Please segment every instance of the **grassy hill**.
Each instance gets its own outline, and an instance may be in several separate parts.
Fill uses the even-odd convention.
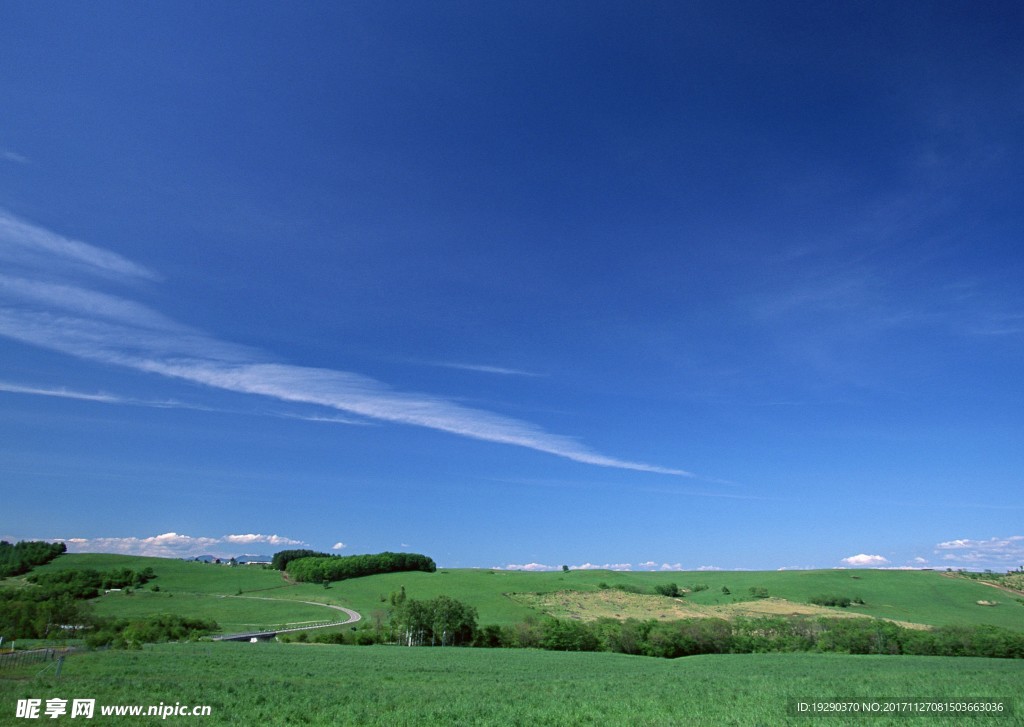
[[[504,594],[549,594],[566,591],[594,593],[621,585],[652,594],[654,586],[674,583],[684,589],[702,583],[709,588],[685,594],[684,602],[706,607],[757,601],[750,596],[749,588],[766,588],[770,597],[807,605],[814,596],[826,595],[860,597],[865,605],[823,609],[824,613],[857,614],[933,626],[950,624],[993,625],[1024,631],[1024,605],[1008,594],[976,582],[955,578],[933,571],[822,570],[814,571],[722,572],[674,572],[668,573],[585,571],[547,573],[477,570],[441,569],[435,574],[407,573],[381,575],[333,584],[329,595],[366,614],[386,606],[380,598],[404,586],[410,598],[430,598],[445,594],[472,604],[478,608],[481,623],[511,624],[539,611],[525,599],[510,598]],[[566,615],[587,618],[586,599],[582,609]],[[995,607],[978,605],[979,600],[996,601]],[[729,588],[730,595],[722,594],[722,586]]]
[[[94,601],[98,615],[129,616],[171,613],[217,620],[226,632],[332,619],[335,615],[325,609],[289,601],[308,601],[352,607],[363,615],[365,623],[372,622],[374,611],[387,611],[389,594],[404,587],[409,597],[423,599],[446,595],[476,606],[481,624],[512,624],[543,613],[587,619],[607,615],[643,617],[649,603],[651,618],[672,604],[691,609],[704,609],[715,615],[769,608],[782,613],[797,612],[817,596],[831,595],[862,599],[864,604],[843,609],[813,607],[812,612],[863,615],[925,625],[986,624],[1024,631],[1024,605],[1011,594],[980,583],[933,571],[832,570],[802,571],[631,572],[581,571],[542,573],[472,569],[440,569],[435,573],[411,572],[379,575],[333,583],[328,590],[319,585],[288,583],[279,572],[256,566],[227,566],[177,560],[105,554],[66,554],[36,571],[43,572],[73,568],[153,568],[158,578],[134,594],[109,593]],[[651,594],[655,586],[673,583],[689,590],[701,583],[708,588],[687,593],[681,602],[651,595],[638,599],[620,599],[606,615],[607,598],[596,598],[600,594],[622,594],[617,585]],[[750,588],[766,589],[770,600],[751,598]],[[18,587],[21,579],[7,579],[0,587]],[[283,599],[285,603],[236,597],[240,596]],[[979,605],[978,601],[996,602],[995,606]],[[639,602],[624,610],[630,600]]]
[[[216,620],[224,633],[283,628],[339,620],[339,612],[298,601],[336,603],[322,587],[305,584],[289,584],[278,571],[266,570],[259,566],[231,566],[182,560],[105,554],[64,554],[49,564],[34,569],[34,573],[46,573],[69,569],[93,569],[104,571],[120,568],[129,568],[138,571],[150,566],[158,577],[140,589],[109,592],[92,601],[96,614],[103,617],[136,618],[168,613],[182,616]],[[0,587],[26,587],[23,577],[0,582]]]
[[[363,647],[264,643],[259,645],[201,642],[147,646],[138,651],[112,650],[76,654],[67,659],[59,682],[52,668],[35,664],[0,672],[0,724],[13,723],[17,699],[86,694],[101,705],[211,705],[207,724],[253,723],[330,725],[453,724],[694,724],[699,725],[850,724],[850,715],[801,717],[793,713],[793,700],[1003,700],[1004,713],[910,714],[867,717],[873,725],[1017,725],[1024,708],[1019,689],[1023,674],[1021,660],[797,653],[703,655],[671,660],[609,653],[578,653],[515,649]],[[217,619],[228,632],[321,619],[330,611],[298,602],[314,601],[354,607],[372,625],[374,612],[387,610],[389,594],[403,587],[411,598],[455,597],[478,608],[481,624],[511,624],[546,612],[583,619],[606,615],[653,617],[674,608],[718,613],[726,609],[810,610],[880,617],[922,624],[992,624],[1024,631],[1024,607],[1013,595],[976,582],[935,572],[859,571],[632,573],[598,571],[543,573],[451,569],[379,575],[321,586],[289,583],[280,573],[255,566],[227,566],[131,556],[68,554],[37,570],[153,568],[158,577],[138,591],[108,593],[93,601],[99,614],[122,616],[167,613]],[[865,605],[848,609],[813,607],[807,604],[816,595],[858,596]],[[680,600],[653,595],[654,586],[672,583],[691,590]],[[28,587],[22,578],[0,580],[0,588]],[[769,598],[751,598],[750,588],[768,589]],[[97,724],[125,721],[97,714]],[[132,723],[163,722],[153,716]]]

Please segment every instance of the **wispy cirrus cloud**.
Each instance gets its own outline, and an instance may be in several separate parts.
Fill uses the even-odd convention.
[[[281,401],[319,406],[373,420],[423,427],[483,441],[522,447],[590,465],[678,476],[693,476],[684,470],[621,459],[601,454],[572,437],[551,433],[529,422],[461,405],[445,398],[417,392],[403,392],[369,377],[349,372],[270,362],[260,352],[220,340],[178,322],[138,302],[85,286],[113,279],[120,282],[159,279],[156,274],[115,253],[61,236],[0,211],[0,260],[12,262],[11,270],[0,276],[0,335],[77,357],[130,368],[234,392],[268,397]]]
[[[160,400],[135,398],[100,392],[93,393],[78,391],[62,387],[53,388],[38,386],[30,386],[0,381],[0,392],[23,395],[59,398],[114,405],[143,407],[161,409],[180,409],[215,413],[252,414],[304,421],[363,426],[369,426],[370,422],[356,418],[339,416],[266,411],[248,412],[212,407],[169,399]]]
[[[8,270],[12,267],[29,268],[35,273],[80,272],[109,277],[122,277],[155,280],[159,278],[155,273],[113,252],[79,241],[71,239],[24,221],[0,209],[0,259]]]
[[[30,163],[30,160],[26,157],[20,154],[4,149],[0,149],[0,159],[7,161],[25,165]]]
[[[439,367],[499,375],[533,377],[541,377],[545,375],[520,369],[488,365],[474,364],[455,362],[431,362],[430,365]]]
[[[150,400],[138,399],[99,392],[93,393],[77,391],[65,388],[51,388],[19,385],[8,382],[0,381],[0,392],[86,401],[100,403],[170,409],[186,409],[204,411],[215,411],[211,408],[172,400]]]
[[[231,534],[218,537],[196,536],[170,532],[146,537],[140,537],[46,538],[51,541],[64,542],[71,553],[111,553],[170,558],[184,558],[207,554],[227,557],[238,554],[237,548],[252,545],[283,546],[308,545],[302,541],[277,535],[251,534]]]

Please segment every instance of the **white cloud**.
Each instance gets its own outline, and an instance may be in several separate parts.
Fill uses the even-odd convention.
[[[660,571],[680,571],[684,570],[681,563],[670,564],[668,563],[663,563],[659,568]]]
[[[860,567],[871,566],[880,566],[889,563],[888,559],[880,555],[859,554],[842,559],[842,562],[850,566],[856,566]]]
[[[966,539],[957,539],[938,543],[934,552],[942,557],[943,561],[979,566],[988,565],[1000,567],[1024,564],[1024,535],[1015,535],[1001,538],[995,537],[986,540]]]
[[[265,362],[266,357],[248,348],[220,341],[134,301],[67,282],[64,277],[100,276],[130,282],[157,277],[154,273],[112,252],[69,239],[17,219],[0,210],[0,264],[7,263],[0,285],[0,304],[0,335],[82,358],[135,369],[225,390],[318,406],[379,421],[423,427],[483,441],[526,448],[589,465],[687,477],[694,476],[683,470],[610,457],[593,450],[572,437],[551,433],[532,423],[465,406],[447,399],[423,393],[399,391],[369,377],[349,372]]]
[[[638,564],[638,567],[642,569],[650,569],[657,568],[658,564],[656,561],[648,561]]]
[[[341,550],[346,548],[348,546],[344,543],[339,541],[334,544],[331,548],[333,550]]]
[[[304,544],[303,541],[292,539],[277,535],[250,534],[224,535],[223,541],[235,544],[264,543],[277,546],[280,545],[297,545]]]
[[[701,566],[696,569],[699,571],[719,571],[723,570],[722,568],[715,566]]]
[[[259,543],[277,546],[284,545],[303,545],[302,541],[275,535],[246,534],[242,535],[227,535],[219,537],[197,536],[169,532],[147,537],[49,538],[66,543],[69,552],[78,553],[112,553],[172,558],[182,558],[208,554],[227,557],[236,554],[234,546]]]
[[[928,563],[929,561],[922,557],[918,556],[914,558],[912,562],[918,565],[923,565]]]

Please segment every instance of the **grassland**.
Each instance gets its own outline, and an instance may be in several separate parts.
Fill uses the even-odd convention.
[[[203,724],[413,725],[450,724],[503,725],[847,725],[851,717],[798,716],[791,710],[794,699],[1007,700],[1011,712],[1001,716],[937,715],[859,718],[855,723],[878,725],[1024,724],[1024,665],[1018,660],[802,653],[698,656],[669,660],[604,653],[565,653],[528,650],[374,647],[280,644],[189,643],[76,654],[67,659],[59,682],[51,665],[0,672],[0,724],[25,724],[14,716],[18,698],[95,698],[98,704],[202,704],[214,708]],[[481,624],[512,624],[543,613],[586,619],[602,616],[647,617],[757,612],[857,614],[922,624],[991,624],[1024,631],[1024,607],[1010,595],[981,583],[936,572],[852,571],[637,573],[582,571],[547,573],[443,569],[435,573],[402,573],[373,576],[321,586],[289,583],[277,572],[253,566],[229,567],[181,561],[110,555],[65,555],[39,571],[73,568],[153,568],[158,578],[134,594],[108,593],[93,602],[100,615],[129,616],[168,613],[218,620],[227,632],[333,618],[333,612],[298,601],[343,605],[360,611],[367,625],[389,606],[387,595],[404,587],[410,597],[425,599],[445,594],[477,607]],[[825,594],[863,598],[864,606],[841,609],[808,605],[812,597]],[[655,585],[670,583],[686,588],[706,584],[679,600],[650,594]],[[769,599],[750,598],[751,587],[768,588]],[[22,579],[7,579],[0,588],[27,587]],[[642,594],[620,591],[616,586],[643,590]],[[977,605],[984,600],[997,602],[995,607]]]
[[[611,654],[565,653],[525,650],[425,649],[265,644],[195,643],[152,646],[139,651],[94,652],[68,657],[58,682],[52,668],[39,675],[36,666],[17,674],[0,673],[0,724],[25,724],[13,718],[18,698],[95,698],[98,704],[174,704],[211,705],[213,714],[200,720],[203,724],[413,725],[849,725],[851,718],[801,717],[792,712],[793,699],[1006,700],[1016,716],[1024,713],[1020,692],[1024,667],[1016,661],[966,658],[841,656],[826,654],[758,654],[691,657],[673,661]],[[977,718],[902,715],[892,719],[876,717],[856,721],[872,725],[1020,725],[1013,716]],[[131,722],[141,724],[160,722],[152,717]],[[127,723],[124,717],[106,721]]]
[[[992,625],[1024,631],[1024,606],[1008,594],[1002,594],[989,586],[931,571],[838,570],[765,572],[688,572],[654,573],[595,571],[544,573],[503,571],[443,569],[434,574],[418,573],[387,574],[333,584],[329,596],[367,615],[386,606],[381,599],[403,586],[411,597],[426,598],[447,595],[472,604],[478,609],[481,623],[512,624],[546,609],[538,602],[508,597],[504,594],[549,594],[566,591],[594,593],[622,585],[650,593],[656,584],[677,583],[681,588],[704,583],[708,589],[686,594],[684,602],[700,607],[715,607],[752,601],[748,594],[751,587],[767,587],[770,596],[806,606],[814,596],[832,594],[863,598],[865,605],[825,609],[830,614],[858,614],[935,627],[949,624]],[[997,607],[979,606],[978,600],[997,600]],[[722,594],[722,586],[729,588],[730,595]]]
[[[257,630],[269,630],[341,620],[343,616],[334,610],[299,602],[306,601],[339,605],[323,587],[306,584],[291,584],[280,573],[257,566],[224,566],[191,561],[102,554],[66,554],[47,565],[35,569],[34,573],[44,573],[71,568],[76,569],[90,568],[103,571],[119,568],[143,569],[151,566],[158,577],[141,589],[110,592],[92,601],[96,614],[105,617],[129,618],[144,617],[167,613],[216,621],[224,633]],[[3,583],[3,587],[25,587],[24,579],[9,579]]]
[[[174,613],[184,615],[198,615],[216,622],[225,633],[291,628],[345,619],[344,614],[317,606],[298,603],[291,600],[261,600],[257,603],[243,596],[138,591],[130,594],[120,592],[107,594],[94,601],[96,614],[100,616],[133,619],[164,613]]]
[[[685,610],[728,616],[729,612],[750,613],[762,609],[842,615],[857,614],[928,626],[953,624],[992,625],[1024,632],[1024,605],[1010,594],[979,582],[932,571],[833,570],[754,572],[633,572],[581,571],[541,573],[476,569],[440,569],[435,573],[412,572],[386,574],[337,582],[327,589],[317,585],[288,583],[279,572],[256,566],[233,567],[177,560],[101,554],[66,554],[36,572],[76,568],[114,569],[152,567],[158,576],[148,587],[129,596],[112,592],[94,601],[99,615],[148,615],[171,612],[184,616],[216,619],[225,631],[275,627],[287,623],[334,619],[335,613],[306,604],[221,598],[238,595],[342,605],[362,613],[364,628],[373,622],[374,613],[388,610],[388,595],[404,587],[411,598],[426,599],[444,595],[472,604],[478,611],[480,624],[510,625],[544,613],[588,619],[604,615],[641,617],[648,605],[653,609],[649,617]],[[607,602],[625,595],[616,586],[637,589],[649,595],[655,586],[673,583],[687,589],[702,583],[707,589],[687,593],[680,603],[663,597],[644,596],[643,605]],[[864,604],[842,609],[811,606],[811,598],[828,594],[863,598]],[[562,608],[559,593],[575,593],[581,608]],[[749,597],[750,587],[767,588],[770,598],[766,601]],[[0,587],[20,587],[21,579],[7,579]],[[995,606],[979,605],[979,601],[995,602]]]

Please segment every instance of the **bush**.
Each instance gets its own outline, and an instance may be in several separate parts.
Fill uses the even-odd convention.
[[[656,585],[654,589],[656,593],[668,597],[676,598],[682,596],[683,594],[676,583],[672,583],[664,585]]]

